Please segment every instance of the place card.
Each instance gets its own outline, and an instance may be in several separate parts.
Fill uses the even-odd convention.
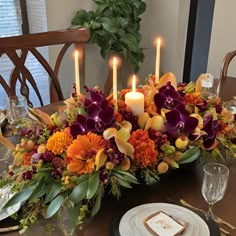
[[[165,213],[161,211],[159,211],[155,213],[146,218],[144,222],[145,226],[148,230],[151,233],[156,236],[174,236],[178,235],[184,231],[187,225],[185,224],[181,224]]]

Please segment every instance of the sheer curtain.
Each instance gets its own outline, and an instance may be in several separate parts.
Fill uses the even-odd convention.
[[[22,33],[21,27],[22,21],[20,5],[20,0],[0,0],[0,37],[14,36],[23,34]],[[45,0],[30,0],[26,2],[27,4],[27,11],[29,26],[29,32],[32,33],[47,31],[46,8],[45,4]],[[39,64],[32,54],[29,54],[26,61],[26,66],[29,67],[35,79],[40,90],[44,94],[43,99],[45,104],[49,103],[49,81],[48,76],[45,71],[43,67]],[[8,82],[10,75],[13,66],[9,59],[3,55],[0,60],[0,73],[7,82]],[[4,90],[0,87],[0,109],[4,109],[6,105],[6,94]],[[40,48],[39,47],[39,51],[43,54],[46,59],[48,59],[48,47]],[[33,103],[35,107],[39,106],[39,102],[34,94],[31,94]]]
[[[22,20],[21,15],[20,3],[19,0],[0,0],[0,37],[5,37],[18,35],[22,34],[21,27]],[[7,82],[8,82],[11,71],[13,65],[7,57],[3,55],[0,61],[0,73]],[[4,109],[6,105],[6,94],[2,87],[0,85],[0,109]]]

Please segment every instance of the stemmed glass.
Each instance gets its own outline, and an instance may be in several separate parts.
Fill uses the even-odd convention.
[[[212,209],[213,205],[217,202],[221,200],[224,196],[227,185],[229,173],[229,169],[224,165],[219,163],[207,163],[203,168],[204,172],[204,176],[202,186],[202,194],[205,200],[209,205],[208,215],[209,214],[214,220],[214,215]]]

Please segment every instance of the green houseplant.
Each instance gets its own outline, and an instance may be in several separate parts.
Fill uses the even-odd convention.
[[[89,29],[91,34],[90,43],[96,43],[100,48],[101,56],[105,59],[109,54],[116,53],[120,54],[121,56],[129,62],[135,72],[139,71],[139,64],[144,60],[143,48],[140,47],[141,36],[140,32],[140,22],[141,20],[140,15],[145,12],[146,8],[145,2],[141,0],[93,0],[96,5],[95,11],[90,11],[88,12],[82,9],[79,10],[73,18],[71,22],[71,27],[84,27]]]

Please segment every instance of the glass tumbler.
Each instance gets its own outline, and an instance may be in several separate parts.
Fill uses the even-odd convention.
[[[7,98],[6,118],[7,116],[8,121],[11,125],[15,125],[21,121],[22,119],[26,118],[27,114],[27,105],[25,97],[19,96],[11,96]]]

